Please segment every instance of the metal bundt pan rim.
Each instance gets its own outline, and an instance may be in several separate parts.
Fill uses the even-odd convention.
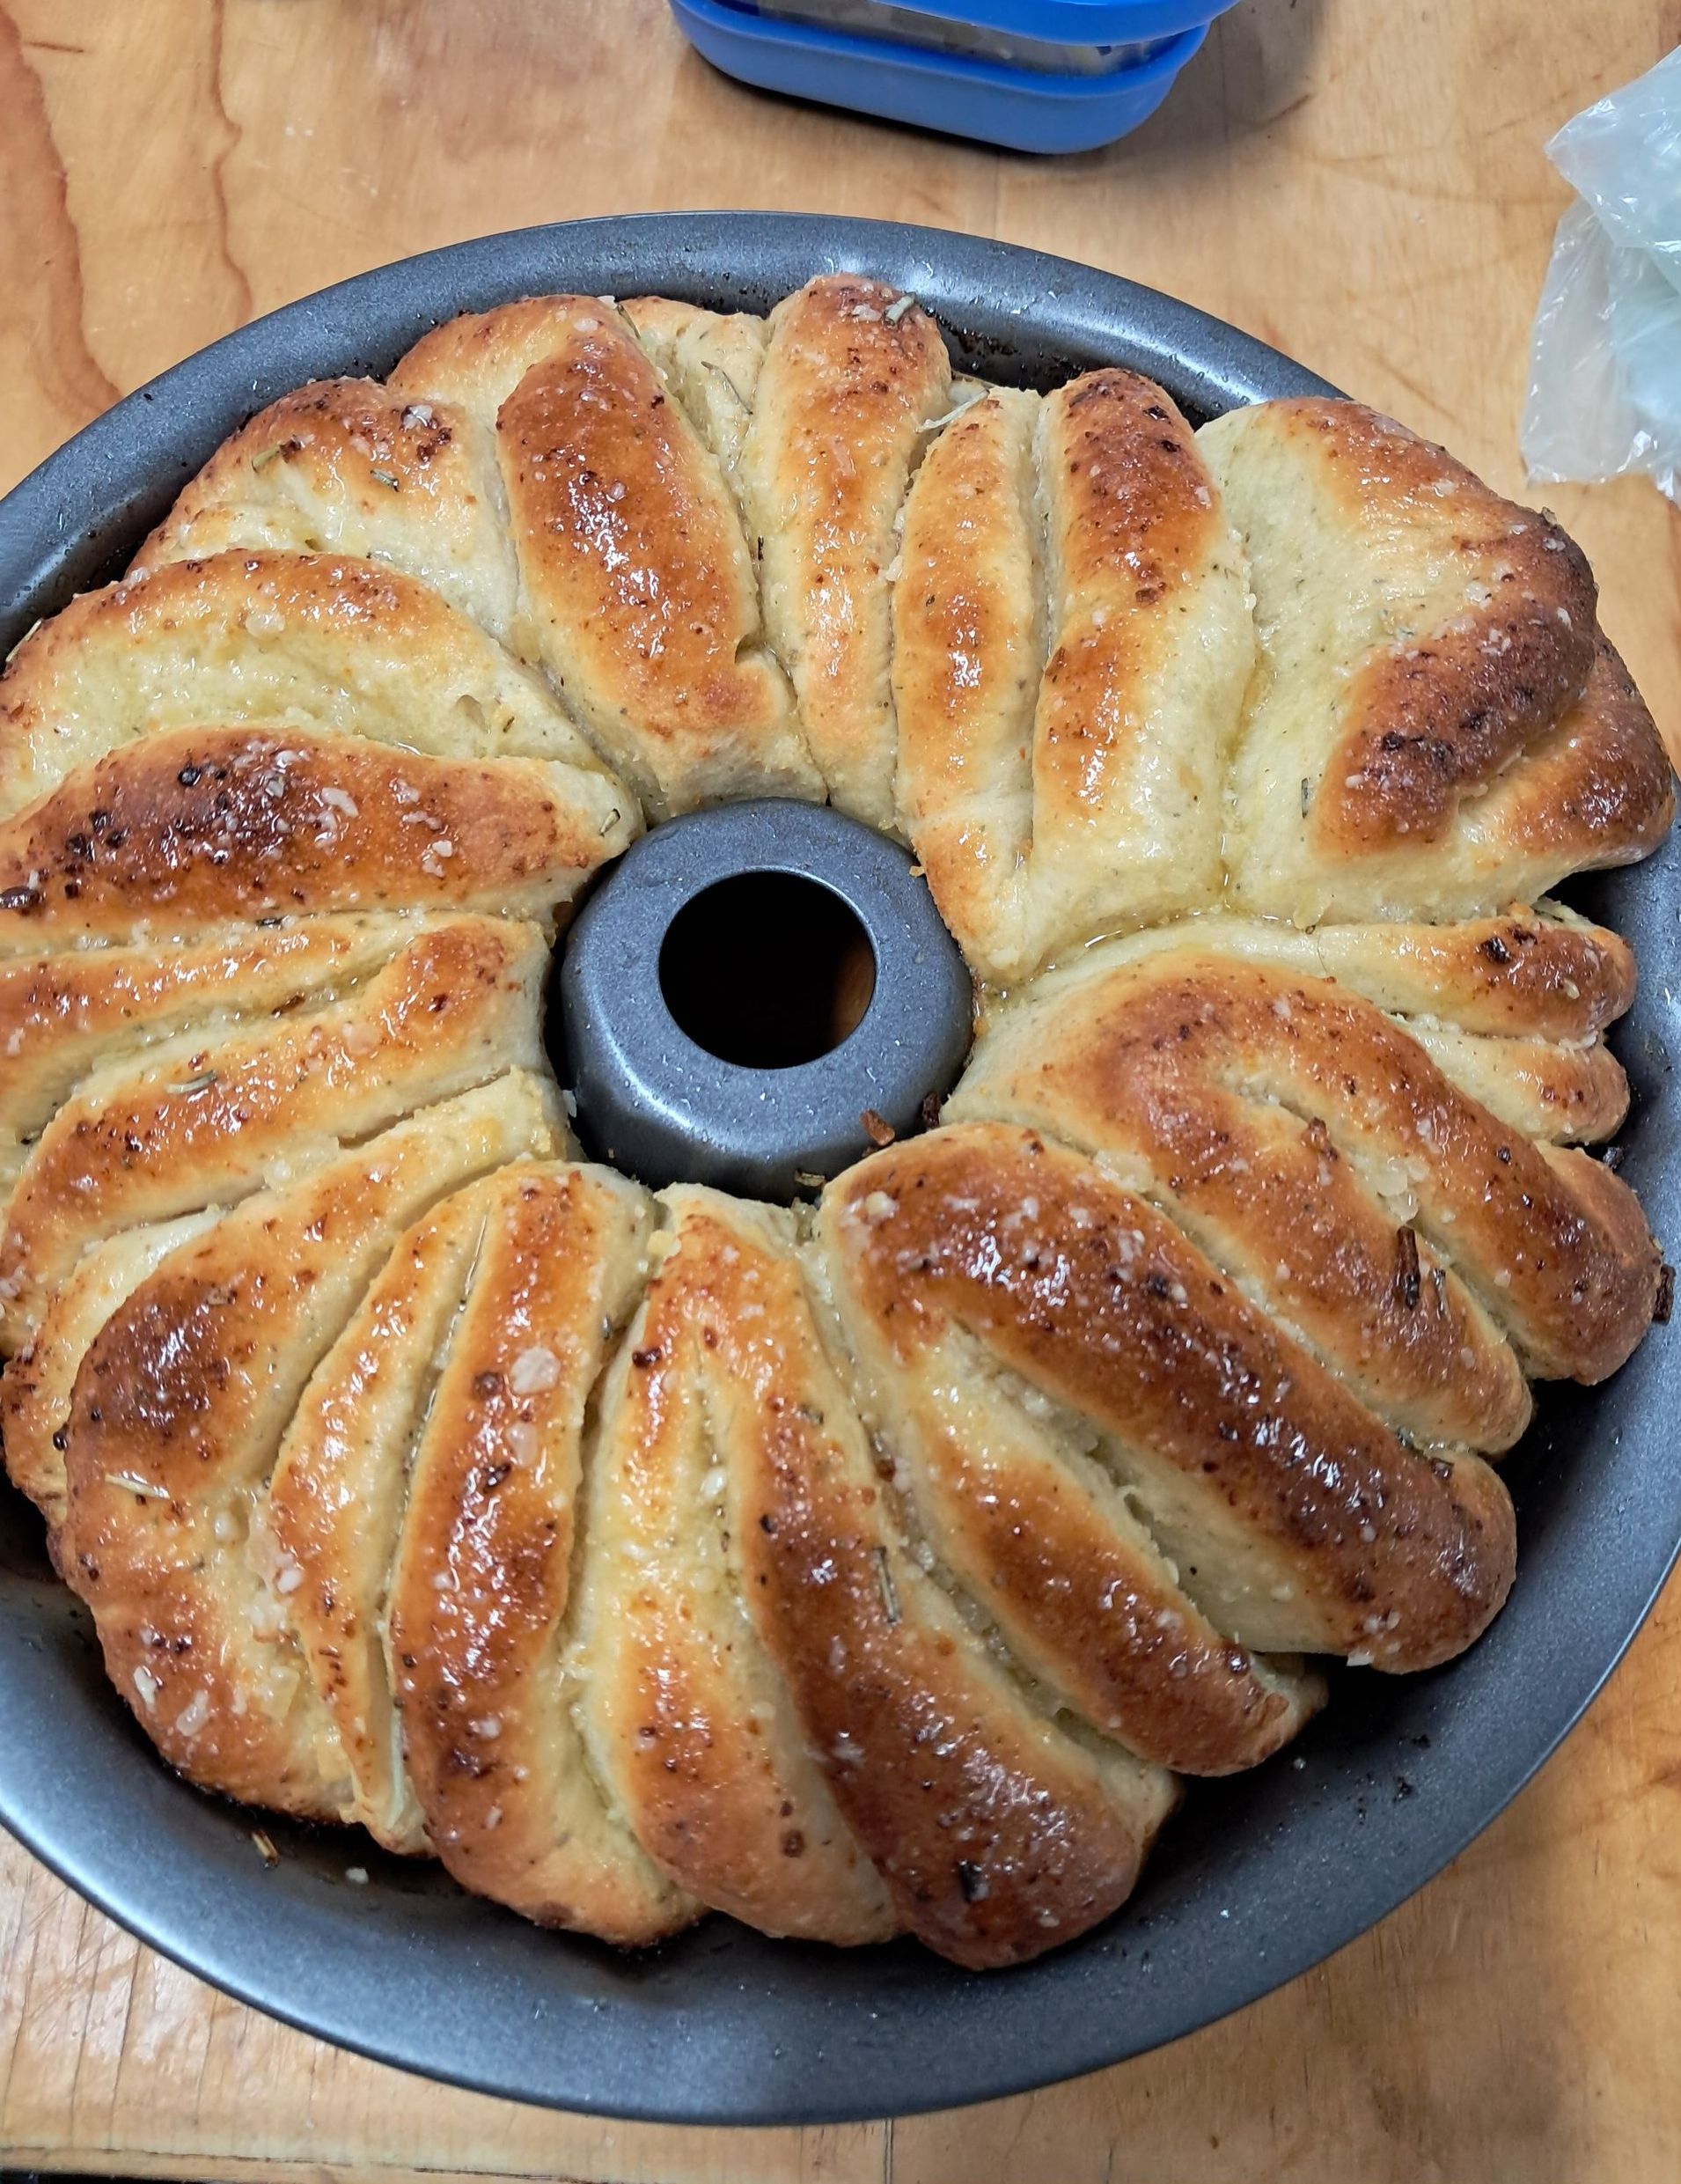
[[[104,1678],[84,1618],[48,1570],[38,1519],[10,1489],[0,1490],[0,1820],[69,1884],[154,1948],[246,2003],[371,2057],[493,2094],[646,2121],[782,2124],[886,2117],[1019,2092],[1141,2054],[1259,1998],[1355,1938],[1445,1866],[1516,1796],[1579,1718],[1641,1626],[1681,1545],[1681,1473],[1668,1460],[1663,1335],[1601,1389],[1544,1389],[1537,1424],[1508,1466],[1519,1507],[1519,1579],[1508,1607],[1479,1645],[1450,1667],[1411,1679],[1338,1678],[1332,1704],[1285,1756],[1252,1773],[1194,1787],[1165,1830],[1133,1901],[1105,1927],[1026,1967],[978,1977],[905,1942],[852,1952],[769,1941],[721,1918],[635,1957],[538,1930],[349,1835],[265,1820],[188,1788],[162,1767]],[[1248,399],[1327,390],[1325,381],[1237,330],[1156,292],[1054,257],[936,230],[797,214],[647,215],[517,231],[405,260],[290,305],[206,349],[108,411],[0,502],[0,653],[76,590],[108,579],[213,449],[254,409],[312,376],[383,370],[435,320],[532,291],[660,292],[760,309],[828,267],[869,270],[918,293],[937,314],[967,369],[1041,385],[1096,363],[1127,363],[1161,379],[1196,420]],[[1673,1087],[1681,855],[1673,841],[1644,866],[1575,884],[1570,900],[1626,934],[1641,956],[1641,995],[1612,1040],[1634,1087],[1625,1167],[1660,1236],[1681,1233],[1681,1104]],[[261,1824],[282,1853],[271,1870],[251,1842]]]

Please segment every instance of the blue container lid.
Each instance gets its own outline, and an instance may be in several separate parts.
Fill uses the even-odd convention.
[[[1194,26],[1163,41],[1146,61],[1104,73],[1046,73],[927,47],[818,26],[807,20],[761,14],[751,0],[670,0],[673,13],[693,43],[712,63],[745,82],[776,92],[1017,150],[1049,153],[1088,151],[1109,143],[1141,123],[1162,103],[1182,66],[1200,48],[1209,18],[1222,13],[1234,0],[1200,0]]]
[[[937,20],[1046,43],[1100,45],[1128,44],[1169,36],[1208,21],[1231,0],[882,0],[882,4]]]

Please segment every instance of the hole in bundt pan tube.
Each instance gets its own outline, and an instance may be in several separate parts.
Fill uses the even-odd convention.
[[[787,1200],[864,1155],[877,1143],[921,1127],[929,1100],[948,1090],[968,1049],[973,997],[970,978],[920,873],[903,848],[827,807],[765,798],[694,813],[659,827],[634,846],[593,894],[569,934],[559,980],[561,1070],[576,1099],[577,1133],[585,1151],[652,1186],[693,1180],[762,1198]]]
[[[840,1045],[863,1021],[874,991],[877,969],[868,935],[856,913],[827,886],[802,874],[759,871],[721,880],[686,903],[671,923],[661,950],[658,973],[662,997],[679,1027],[708,1055],[746,1068],[779,1070],[816,1061]]]

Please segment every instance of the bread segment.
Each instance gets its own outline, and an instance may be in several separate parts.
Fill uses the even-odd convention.
[[[205,1210],[169,1223],[126,1231],[84,1254],[72,1273],[55,1287],[47,1310],[26,1344],[9,1360],[0,1384],[0,1426],[6,1470],[13,1483],[33,1501],[46,1519],[55,1559],[68,1507],[64,1452],[77,1376],[92,1342],[119,1307],[176,1248],[207,1231],[219,1217],[215,1210]]]
[[[646,297],[626,301],[622,315],[716,458],[738,498],[741,491],[740,464],[753,411],[767,335],[764,320],[745,313],[720,313],[666,298]]]
[[[970,1124],[888,1150],[849,1172],[826,1207],[825,1229],[838,1286],[885,1370],[914,1385],[940,1368],[924,1355],[955,1324],[1024,1383],[1090,1423],[1097,1452],[1204,1617],[1239,1649],[1356,1654],[1393,1672],[1433,1665],[1467,1646],[1497,1611],[1511,1582],[1514,1548],[1511,1504],[1494,1474],[1474,1458],[1432,1460],[1406,1447],[1149,1203],[1090,1160],[1030,1130],[1002,1124]],[[950,1415],[982,1442],[986,1415],[959,1392]]]
[[[513,641],[518,575],[502,510],[494,447],[477,419],[440,403],[408,402],[372,380],[348,379],[319,382],[281,397],[224,443],[142,548],[133,572],[239,548],[351,556],[383,563],[422,581],[504,645]]]
[[[902,1925],[959,1963],[976,1968],[1025,1960],[1101,1917],[1129,1892],[1144,1853],[1173,1800],[1170,1778],[1111,1745],[1078,1739],[973,1635],[958,1607],[911,1553],[870,1445],[822,1343],[798,1271],[790,1260],[737,1245],[745,1261],[733,1336],[738,1364],[729,1437],[732,1536],[738,1541],[744,1595],[765,1648],[783,1679],[837,1805],[881,1875]]]
[[[1215,901],[1221,888],[1222,784],[1254,653],[1242,553],[1186,422],[1163,390],[1133,373],[1092,372],[1045,400],[997,389],[970,408],[936,440],[910,492],[895,603],[895,688],[900,731],[898,808],[943,915],[984,978],[1008,986],[1083,940]]]
[[[1596,622],[1597,589],[1582,553],[1552,519],[1501,499],[1443,452],[1356,403],[1307,398],[1238,408],[1203,428],[1198,438],[1245,542],[1262,651],[1229,786],[1230,874],[1239,904],[1310,924],[1328,916],[1464,916],[1534,899],[1569,871],[1645,856],[1666,831],[1674,807],[1670,769],[1653,724]]]
[[[752,565],[734,498],[718,464],[614,307],[589,298],[562,297],[525,302],[439,328],[408,354],[392,378],[399,391],[459,401],[494,426],[522,585],[523,646],[543,664],[569,706],[657,819],[728,796],[822,793],[796,725],[788,683],[764,645]]]
[[[657,1266],[606,1381],[591,1489],[583,1698],[597,1760],[642,1844],[679,1886],[764,1930],[848,1944],[885,1938],[897,1924],[886,1890],[845,1822],[745,1599],[741,1543],[751,1454],[768,1415],[810,1399],[815,1379],[838,1401],[816,1356],[785,1217],[699,1188],[668,1191]]]
[[[182,726],[282,722],[453,759],[531,758],[560,761],[587,776],[602,772],[582,736],[536,679],[428,586],[372,562],[284,553],[234,551],[169,564],[77,599],[17,648],[0,679],[0,815],[13,815],[79,768],[141,735]]]
[[[1227,950],[1223,921],[1210,921],[1170,946],[1102,952],[1002,1020],[980,1046],[948,1113],[954,1118],[1004,1117],[1045,1129],[1090,1152],[1179,1221],[1251,1295],[1307,1341],[1373,1408],[1417,1440],[1501,1450],[1530,1416],[1524,1371],[1595,1381],[1619,1365],[1648,1325],[1659,1279],[1657,1254],[1632,1193],[1585,1155],[1538,1144],[1503,1123],[1433,1063],[1418,1040],[1346,985],[1263,954]]]
[[[301,1577],[288,1597],[288,1618],[322,1702],[332,1718],[351,1776],[351,1814],[388,1849],[415,1853],[428,1848],[423,1818],[407,1776],[386,1646],[387,1599],[416,1443],[429,1408],[482,1239],[495,1178],[456,1193],[405,1232],[305,1388],[280,1445],[269,1487],[267,1518],[280,1555]]]
[[[217,1040],[187,1033],[87,1080],[30,1146],[0,1227],[0,1340],[14,1348],[84,1248],[125,1226],[156,1222],[213,1203],[227,1204],[403,1116],[514,1065],[537,1067],[541,1060],[540,987],[547,952],[539,929],[506,921],[462,919],[421,925],[402,952],[341,1000]]]
[[[1033,959],[1102,930],[1152,920],[1209,900],[1219,881],[1219,790],[1253,654],[1242,555],[1185,421],[1161,388],[1131,373],[1093,372],[1046,399],[1038,434],[1045,514],[1049,652],[1035,723],[1035,848],[1046,937]]]
[[[1030,393],[994,388],[936,437],[912,486],[905,509],[900,573],[893,591],[893,692],[899,730],[895,801],[899,823],[925,868],[936,902],[972,966],[995,982],[1009,982],[1032,946],[1029,903],[1034,833],[1034,722],[1045,660],[1046,622],[1036,441],[1041,400]]]
[[[211,1040],[253,1022],[273,1021],[310,1002],[332,999],[364,980],[413,938],[413,929],[399,918],[350,917],[224,928],[219,935],[170,946],[122,945],[0,959],[0,1135],[18,1143],[40,1132],[80,1079],[142,1056],[150,1048],[195,1028]]]
[[[892,680],[891,570],[899,555],[896,519],[930,425],[950,407],[951,364],[936,324],[921,306],[878,282],[847,273],[820,276],[775,308],[741,462],[771,640],[792,679],[806,740],[836,808],[881,829],[893,827],[896,731]]]
[[[74,772],[26,812],[0,825],[0,956],[96,944],[191,941],[209,924],[344,910],[469,909],[559,920],[594,871],[635,838],[640,817],[628,791],[607,775],[550,761],[444,759],[297,730],[240,728],[172,730],[138,739]]]
[[[495,1180],[472,1283],[417,1449],[392,1592],[389,1642],[407,1765],[433,1845],[464,1884],[545,1923],[569,1925],[623,1943],[649,1941],[687,1923],[701,1908],[654,1866],[600,1779],[577,1713],[579,1683],[591,1673],[589,1614],[577,1586],[592,1557],[583,1511],[583,1473],[593,1393],[608,1347],[642,1281],[651,1210],[643,1193],[606,1171],[570,1166],[511,1170]]]
[[[917,1312],[913,1327],[895,1327],[896,1307],[877,1291],[867,1262],[875,1229],[894,1217],[879,1197],[869,1204],[841,1191],[826,1201],[819,1232],[820,1261],[871,1431],[893,1458],[892,1482],[914,1515],[921,1558],[964,1594],[1020,1661],[1075,1716],[1148,1761],[1189,1774],[1219,1775],[1262,1761],[1296,1733],[1323,1697],[1317,1678],[1256,1658],[1230,1642],[1181,1586],[1177,1572],[1095,1453],[1100,1438],[1082,1417],[997,1362],[983,1332],[929,1310]]]
[[[283,1434],[309,1378],[403,1230],[433,1202],[475,1174],[555,1142],[548,1090],[518,1072],[402,1122],[319,1166],[291,1188],[261,1194],[170,1254],[127,1298],[93,1340],[77,1375],[66,1439],[68,1508],[59,1564],[92,1611],[112,1680],[165,1757],[200,1783],[254,1803],[313,1818],[344,1819],[354,1806],[351,1775],[332,1718],[319,1699],[289,1625],[288,1599],[303,1581],[266,1522],[266,1486]]]

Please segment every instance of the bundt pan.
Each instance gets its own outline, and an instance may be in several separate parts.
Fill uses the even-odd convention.
[[[1597,1388],[1549,1384],[1525,1439],[1503,1467],[1518,1508],[1518,1584],[1489,1634],[1451,1666],[1403,1678],[1333,1672],[1330,1701],[1283,1760],[1192,1786],[1118,1916],[1028,1965],[977,1979],[909,1941],[841,1950],[770,1940],[716,1916],[659,1948],[628,1953],[535,1928],[460,1890],[437,1868],[383,1856],[362,1835],[292,1826],[201,1795],[162,1767],[106,1679],[85,1617],[49,1570],[38,1519],[10,1489],[0,1494],[0,1818],[72,1885],[149,1942],[217,1985],[302,2027],[403,2067],[516,2098],[651,2120],[773,2123],[899,2114],[1014,2092],[1139,2054],[1256,1998],[1347,1941],[1436,1872],[1515,1795],[1580,1715],[1641,1623],[1681,1539],[1681,1476],[1670,1457],[1661,1332]],[[365,276],[246,327],[116,407],[0,504],[0,654],[77,592],[117,575],[187,479],[255,408],[313,377],[383,372],[435,321],[532,293],[653,294],[760,313],[820,271],[860,270],[916,294],[936,316],[963,370],[999,382],[1047,388],[1092,365],[1127,364],[1162,382],[1196,424],[1247,401],[1331,391],[1299,365],[1179,304],[1083,268],[980,240],[891,225],[780,216],[679,214],[530,231],[462,246]],[[1645,864],[1567,886],[1566,901],[1624,935],[1640,958],[1640,996],[1612,1036],[1633,1092],[1620,1161],[1660,1239],[1681,1230],[1670,996],[1681,975],[1674,907],[1680,857],[1672,840]],[[688,886],[654,833],[624,864],[644,873],[643,893],[596,897],[596,987],[614,998],[613,948],[634,946],[662,887]],[[853,830],[789,851],[785,871],[822,857],[842,899],[885,844]],[[708,876],[727,871],[757,828],[788,823],[743,805],[711,829]],[[931,1055],[943,1036],[914,977],[889,1011],[894,1033]],[[772,1145],[742,1141],[740,1187],[782,1192]],[[625,1092],[626,1072],[598,1052],[570,1055],[569,1082]],[[909,868],[883,876],[884,890],[921,886]]]

